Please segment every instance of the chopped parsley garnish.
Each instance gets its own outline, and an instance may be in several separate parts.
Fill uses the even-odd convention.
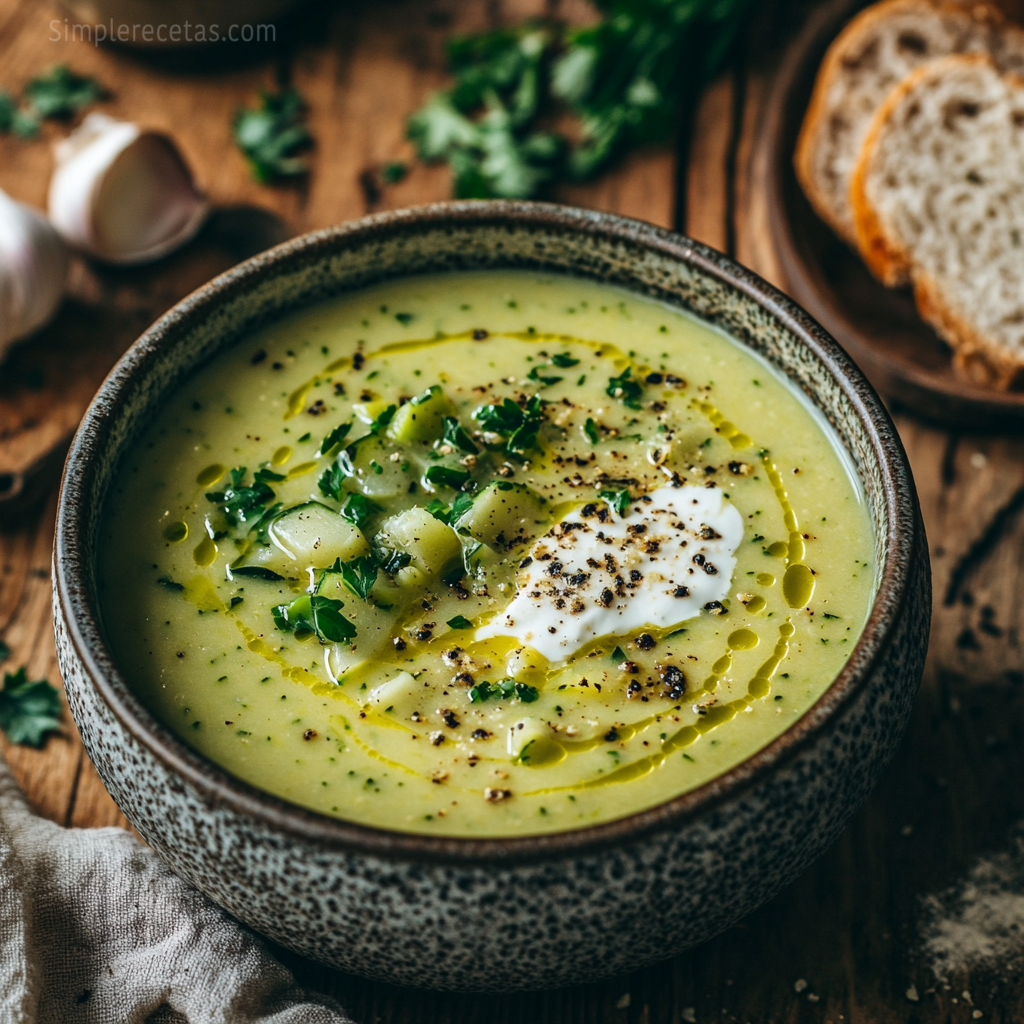
[[[435,465],[428,468],[424,477],[430,482],[460,490],[469,482],[471,475],[468,471],[447,466]]]
[[[537,382],[546,387],[553,385],[565,379],[560,376],[545,376],[541,375],[541,371],[548,368],[548,364],[543,364],[533,367],[527,375],[529,379]]]
[[[353,594],[366,601],[378,577],[378,566],[376,557],[371,553],[356,558],[344,563],[337,559],[332,571],[341,573],[344,583]]]
[[[39,118],[70,118],[80,110],[105,96],[103,88],[94,78],[76,74],[66,65],[58,65],[46,73],[30,80],[24,89],[24,94],[30,105],[32,112]]]
[[[408,325],[414,318],[414,314],[406,312],[400,312],[395,314],[395,319],[404,326]]]
[[[342,490],[346,475],[338,463],[334,463],[327,468],[318,481],[318,487],[323,495],[338,501],[342,501]]]
[[[251,486],[245,486],[246,466],[230,469],[230,486],[223,491],[206,493],[206,498],[211,502],[218,505],[228,523],[234,526],[262,515],[265,505],[275,497],[275,493],[267,484],[266,480],[284,479],[284,477],[264,469],[258,471]]]
[[[532,703],[539,698],[539,691],[533,686],[510,679],[506,679],[495,683],[484,681],[472,687],[469,692],[470,702],[484,702],[490,699],[517,699],[525,703]]]
[[[443,441],[457,449],[470,454],[478,452],[478,448],[466,431],[455,417],[445,417],[443,423]]]
[[[276,93],[263,92],[258,108],[243,108],[236,113],[233,128],[234,141],[248,160],[253,177],[260,183],[306,174],[308,168],[306,161],[294,154],[312,142],[312,137],[302,121],[304,103],[299,93],[293,88]]]
[[[579,364],[580,360],[571,356],[568,352],[556,354],[551,357],[552,364],[561,368],[568,368]]]
[[[40,747],[46,735],[60,727],[62,708],[59,692],[46,680],[30,681],[24,666],[14,673],[5,673],[3,687],[0,691],[0,727],[10,742]]]
[[[472,506],[475,496],[466,492],[461,492],[450,507],[438,499],[432,499],[426,507],[427,511],[436,519],[448,525],[453,525]]]
[[[314,632],[310,595],[303,594],[289,603],[276,606],[271,610],[278,629],[284,632],[303,631]]]
[[[620,646],[616,646],[610,656],[612,660],[619,662],[626,660],[625,654]]]
[[[620,517],[624,515],[627,508],[631,500],[630,493],[626,488],[619,490],[602,490],[598,492],[598,496],[607,502],[616,512]]]
[[[358,527],[362,528],[374,513],[382,511],[382,507],[362,494],[352,493],[347,496],[340,511],[341,516]],[[321,490],[323,490],[323,480],[321,480]],[[337,497],[340,501],[340,495],[330,495]]]
[[[753,0],[598,0],[599,21],[583,28],[528,22],[520,26],[454,39],[449,44],[449,65],[455,80],[449,90],[436,94],[409,119],[407,131],[423,160],[446,160],[451,167],[456,198],[529,198],[551,180],[576,181],[593,177],[623,153],[639,145],[666,140],[676,125],[681,104],[691,101],[697,90],[721,71]],[[569,134],[577,141],[570,145],[563,137],[540,129],[566,107],[577,123]]]
[[[37,134],[39,127],[39,120],[32,112],[19,109],[17,102],[6,90],[0,90],[0,134],[12,133],[22,138],[32,138]]]
[[[535,395],[522,407],[507,397],[502,403],[482,406],[476,409],[473,416],[484,430],[506,437],[506,449],[509,454],[522,457],[535,447],[540,427],[543,423],[542,399]]]
[[[389,575],[393,575],[410,564],[412,560],[411,556],[408,552],[396,549],[384,549],[379,552],[378,559],[380,568]]]
[[[463,630],[472,628],[473,625],[471,621],[462,615],[457,615],[449,620],[448,619],[446,624],[453,630]]]
[[[313,627],[320,638],[333,643],[349,643],[356,635],[356,629],[353,623],[340,613],[345,604],[341,601],[314,594],[310,599]]]
[[[352,421],[341,424],[333,430],[325,437],[318,450],[318,455],[322,456],[332,454],[334,450],[340,448],[341,444],[352,428]]]
[[[600,434],[599,429],[593,418],[588,417],[584,426],[584,432],[592,444],[597,444],[600,439]]]
[[[641,409],[642,387],[638,382],[631,379],[631,367],[627,367],[620,376],[610,378],[606,390],[606,394],[623,402],[628,408]]]
[[[272,582],[282,581],[284,577],[272,570],[263,566],[238,566],[231,569],[232,576],[242,576]]]

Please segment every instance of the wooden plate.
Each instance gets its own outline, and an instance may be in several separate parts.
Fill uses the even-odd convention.
[[[796,180],[792,157],[819,65],[828,47],[845,23],[863,4],[854,0],[835,0],[817,9],[787,54],[771,94],[757,142],[768,228],[779,284],[840,342],[882,394],[926,418],[975,427],[1024,423],[1024,393],[1007,393],[981,388],[954,372],[949,348],[918,315],[910,290],[887,290],[872,277],[857,255],[816,216]]]

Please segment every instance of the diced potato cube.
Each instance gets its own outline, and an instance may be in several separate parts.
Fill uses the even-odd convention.
[[[407,568],[417,570],[427,578],[439,575],[461,559],[462,545],[455,531],[422,508],[414,507],[387,519],[383,522],[375,540],[376,546],[407,552],[411,557],[411,563]],[[403,569],[399,574],[399,580],[407,570]]]
[[[504,481],[497,481],[486,486],[474,500],[472,506],[453,524],[458,532],[467,534],[492,547],[507,549],[526,542],[536,535],[545,518],[539,498],[525,486]]]
[[[397,410],[388,429],[389,434],[397,440],[405,442],[422,442],[431,441],[441,437],[443,433],[445,416],[455,416],[454,408],[440,386],[434,385],[422,394],[412,399]]]
[[[416,479],[416,474],[401,452],[396,450],[395,445],[381,437],[368,435],[346,449],[341,458],[343,471],[357,483],[361,493],[373,498],[386,498],[395,497],[407,491],[411,480]],[[399,458],[391,458],[397,453]]]
[[[284,561],[291,567],[308,568],[325,568],[333,565],[337,558],[346,561],[368,552],[370,546],[359,529],[336,512],[319,502],[311,501],[287,511],[274,521],[267,532],[273,546],[265,565],[273,567],[273,563]]]
[[[397,675],[369,691],[366,702],[379,711],[405,717],[417,709],[422,700],[424,689],[422,682],[418,684],[413,676],[408,671],[401,671]]]

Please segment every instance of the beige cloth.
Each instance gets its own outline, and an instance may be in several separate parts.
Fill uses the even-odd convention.
[[[153,853],[120,828],[66,829],[32,814],[6,765],[0,760],[0,1023],[5,1024],[141,1024],[148,1021],[200,1024],[353,1024],[343,1010],[326,997],[313,997],[297,987],[291,973],[271,957],[262,941],[174,874]]]

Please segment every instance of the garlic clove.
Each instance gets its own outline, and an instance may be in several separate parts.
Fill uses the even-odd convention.
[[[52,316],[61,301],[68,272],[69,254],[64,242],[41,213],[0,191],[0,359],[11,344],[43,326]]]
[[[93,112],[75,133],[55,146],[57,165],[49,190],[49,216],[56,229],[73,246],[112,264],[136,264],[159,259],[195,236],[209,212],[208,204],[193,182],[190,171],[169,137]]]

